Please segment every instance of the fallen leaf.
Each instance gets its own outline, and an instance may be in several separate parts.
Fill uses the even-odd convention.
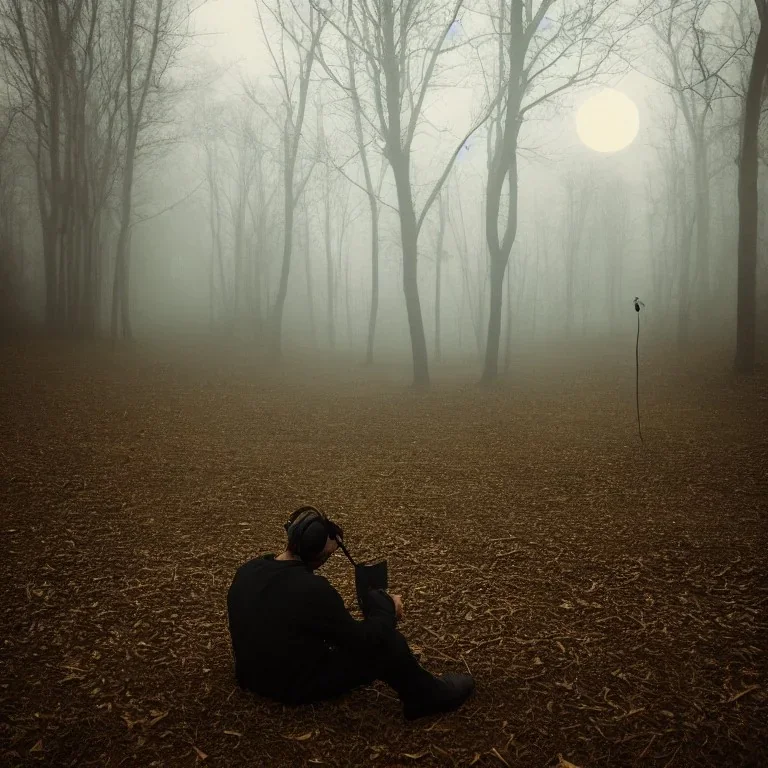
[[[234,735],[232,736],[242,737],[242,733],[233,730],[229,730],[225,729],[223,734]]]
[[[148,726],[152,726],[167,716],[169,712],[161,712],[156,710],[152,710],[150,714],[154,715],[153,719],[148,722]]]
[[[28,751],[33,752],[42,752],[43,750],[43,745],[42,738],[35,743],[35,745]]]
[[[128,713],[123,713],[122,718],[126,725],[129,730],[133,729],[134,725],[141,722],[141,720],[132,720]]]
[[[298,741],[306,741],[312,738],[313,734],[313,731],[311,731],[301,735],[294,735],[284,734],[283,736],[284,738]]]
[[[403,753],[405,757],[415,760],[421,759],[423,757],[430,754],[429,750],[425,750],[419,753]]]
[[[759,689],[760,686],[757,684],[753,684],[740,692],[736,694],[729,699],[728,698],[728,703],[732,703],[744,696],[750,693],[755,690]]]
[[[562,755],[558,754],[559,763],[558,768],[580,768],[576,765],[574,763],[570,762],[562,757]]]
[[[481,754],[479,753],[475,753],[474,757],[470,764],[469,765],[470,767],[476,763],[481,759]]]

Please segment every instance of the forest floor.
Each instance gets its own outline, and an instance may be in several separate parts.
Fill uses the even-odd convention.
[[[302,367],[289,359],[278,373],[227,345],[139,345],[110,354],[109,345],[26,339],[2,343],[0,375],[0,638],[0,765],[100,766],[560,766],[767,766],[766,639],[768,635],[768,384],[765,373],[743,380],[730,374],[730,358],[641,362],[642,445],[635,420],[634,349],[588,354],[553,350],[515,356],[510,374],[489,391],[476,388],[477,368],[433,367],[434,385],[428,393],[410,390],[408,367],[323,363]],[[281,546],[286,515],[303,502],[321,506],[342,523],[353,556],[388,556],[392,591],[404,594],[403,633],[432,672],[471,670],[478,684],[475,696],[457,713],[407,724],[391,691],[379,683],[336,701],[295,711],[242,692],[235,687],[226,619],[226,591],[239,564]],[[322,571],[353,606],[352,568],[338,555]]]

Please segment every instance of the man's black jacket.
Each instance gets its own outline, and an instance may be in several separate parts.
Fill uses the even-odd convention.
[[[324,577],[315,574],[300,561],[279,561],[271,554],[247,562],[239,568],[228,592],[228,616],[238,684],[262,695],[282,700],[289,699],[292,692],[300,688],[303,680],[319,665],[326,663],[333,647],[367,654],[386,643],[397,622],[393,600],[384,592],[370,592],[364,621],[355,620],[347,610],[340,595]]]

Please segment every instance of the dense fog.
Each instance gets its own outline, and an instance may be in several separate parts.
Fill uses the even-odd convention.
[[[65,0],[55,12],[42,0],[1,0],[0,176],[4,323],[35,322],[80,335],[146,336],[180,331],[230,333],[273,352],[333,348],[371,362],[377,354],[413,356],[416,378],[425,380],[427,359],[474,359],[491,379],[516,347],[546,340],[633,335],[636,295],[657,337],[682,348],[697,336],[736,339],[740,157],[759,22],[755,0],[687,0],[683,2],[591,0],[492,2],[331,3],[230,0],[193,4],[177,0]],[[611,144],[633,121],[625,101],[608,101],[595,149],[585,144],[580,107],[607,88],[618,90],[636,106],[637,132],[621,150]],[[756,315],[766,291],[766,212],[759,204],[756,267],[746,264],[745,281],[757,285]],[[759,195],[766,199],[767,120],[760,121],[758,136]],[[742,305],[755,322],[746,292]],[[763,86],[758,109],[767,111]]]

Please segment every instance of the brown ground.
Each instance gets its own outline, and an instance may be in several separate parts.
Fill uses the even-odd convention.
[[[264,375],[259,364],[220,346],[198,364],[188,342],[171,358],[159,347],[139,347],[110,357],[108,347],[35,341],[0,346],[0,461],[1,609],[0,764],[67,766],[303,766],[556,766],[561,758],[578,766],[768,766],[766,702],[768,395],[765,375],[746,381],[731,377],[727,360],[682,374],[676,361],[643,362],[641,385],[645,444],[640,445],[634,420],[634,349],[601,355],[516,359],[514,376],[489,393],[473,386],[476,370],[435,369],[435,387],[427,394],[407,390],[408,368],[318,367],[305,376]],[[458,713],[407,725],[386,686],[362,689],[343,700],[297,711],[256,699],[234,687],[225,612],[226,589],[239,563],[280,545],[285,514],[304,501],[323,506],[344,525],[352,554],[389,556],[392,589],[403,593],[407,614],[401,628],[432,671],[471,670],[478,683],[477,695]],[[339,556],[326,573],[352,605],[351,567]]]

